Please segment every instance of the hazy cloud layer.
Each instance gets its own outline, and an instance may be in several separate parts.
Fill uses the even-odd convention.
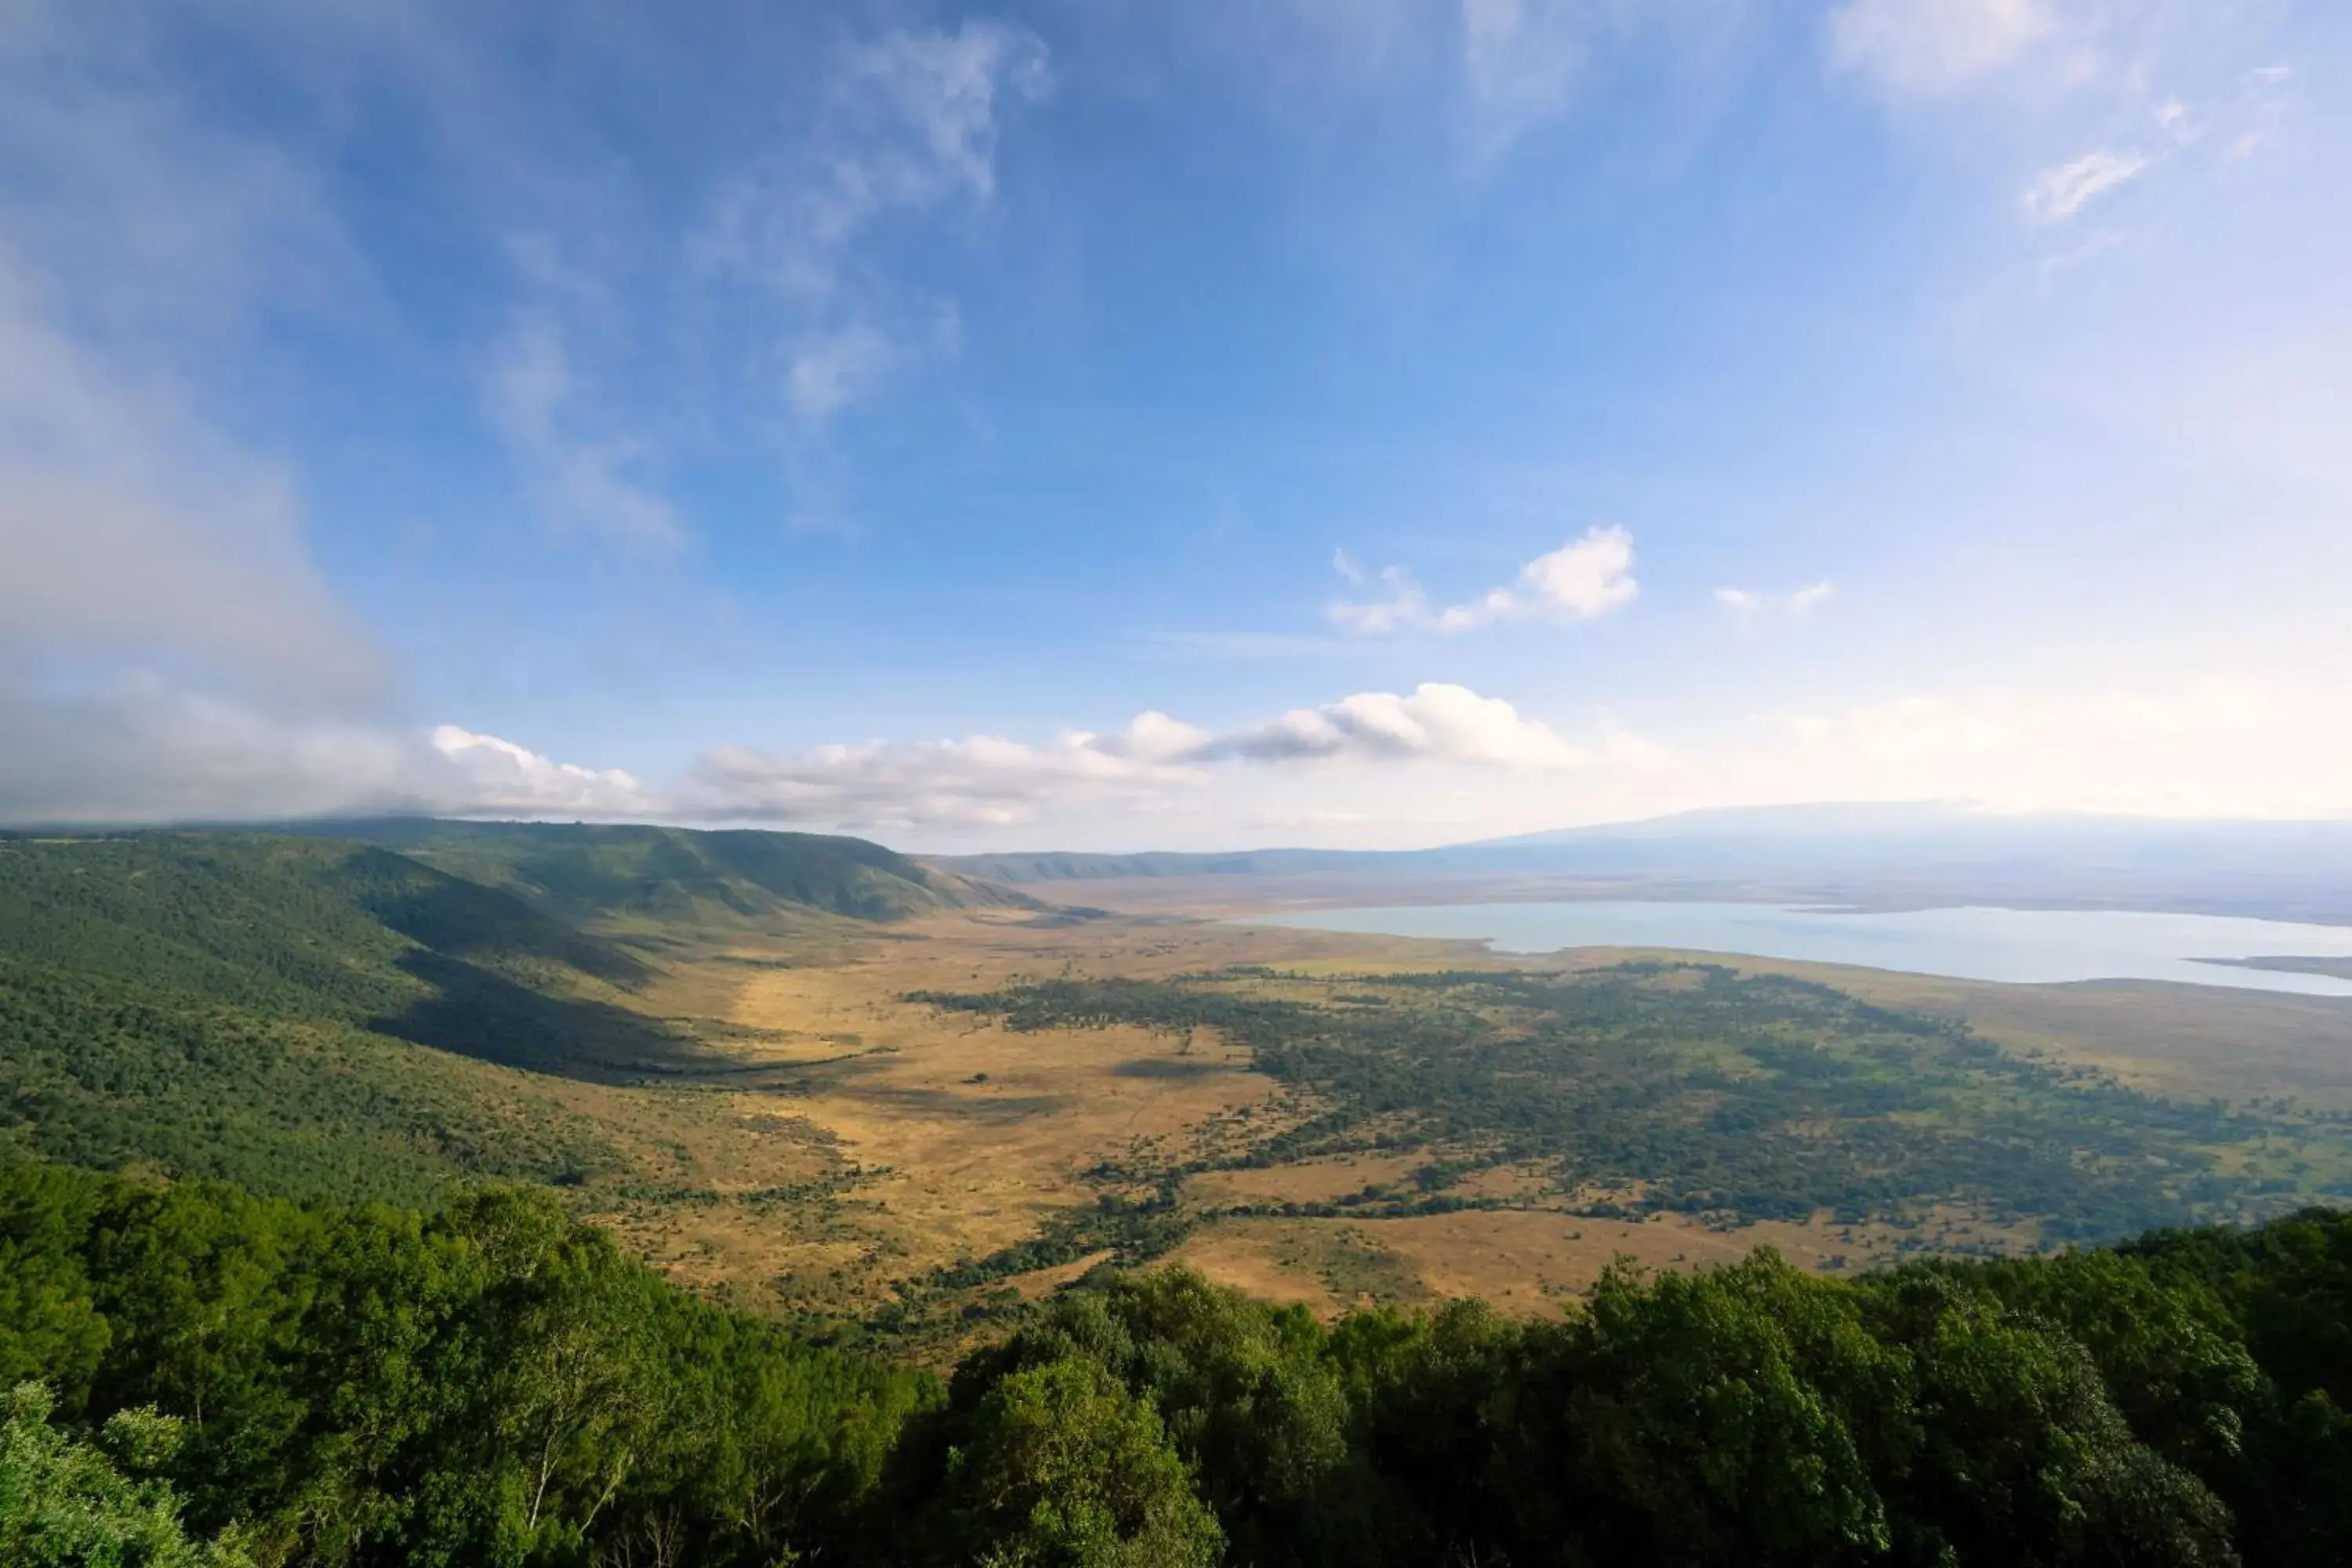
[[[0,679],[0,822],[21,824],[270,821],[357,812],[408,812],[642,818],[662,816],[673,807],[624,773],[562,764],[504,741],[447,726],[423,732],[374,721],[178,689],[152,676],[131,675],[78,691],[62,691]]]
[[[1149,710],[1115,732],[1071,731],[1043,745],[994,736],[927,742],[877,741],[781,753],[739,744],[710,747],[676,786],[653,788],[626,772],[558,762],[504,739],[444,724],[425,733],[316,716],[306,721],[181,691],[143,678],[72,695],[16,688],[0,690],[0,733],[23,741],[0,759],[0,820],[21,822],[271,818],[369,810],[716,821],[767,821],[860,827],[1014,825],[1075,806],[1147,804],[1175,792],[1201,792],[1238,770],[1297,766],[1369,771],[1407,765],[1556,773],[1641,756],[1640,742],[1612,729],[1597,748],[1578,747],[1506,701],[1436,682],[1405,694],[1367,691],[1220,734]]]
[[[385,678],[375,651],[345,624],[332,595],[308,560],[291,478],[274,465],[253,458],[206,424],[174,381],[75,338],[49,297],[0,248],[0,664],[128,657],[186,658],[272,683],[348,698],[372,692]]]
[[[2238,679],[2210,678],[2171,687],[2038,691],[1995,688],[1898,697],[1833,710],[1759,714],[1757,723],[1780,744],[1738,753],[1758,784],[1797,799],[1793,791],[1841,786],[1856,798],[1965,796],[2015,809],[2098,810],[2168,815],[2331,816],[2344,809],[2339,783],[2352,765],[2352,741],[2336,727],[2310,722],[2318,693]]]
[[[1130,847],[1150,837],[1136,826],[1170,812],[1350,835],[1371,826],[1410,830],[1393,815],[1400,801],[1430,810],[1483,779],[1461,837],[1744,802],[1969,797],[2011,809],[2321,816],[2341,805],[2333,786],[2352,766],[2352,738],[2308,718],[2326,705],[2322,694],[2227,678],[2162,687],[2032,692],[1992,688],[1899,696],[1840,709],[1758,713],[1744,734],[1668,746],[1603,716],[1571,738],[1502,700],[1438,682],[1405,693],[1366,692],[1218,732],[1149,711],[1116,732],[1070,731],[1042,744],[990,735],[933,742],[877,741],[783,752],[740,745],[711,747],[678,782],[653,784],[623,771],[561,762],[501,738],[447,725],[418,731],[317,714],[300,717],[180,691],[144,677],[69,694],[0,682],[0,817],[9,823],[263,820],[360,812],[782,824],[912,836],[928,841],[1066,819],[1122,822]]]

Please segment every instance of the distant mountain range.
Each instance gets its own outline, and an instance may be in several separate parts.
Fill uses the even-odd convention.
[[[1617,892],[1818,898],[1910,905],[1978,901],[2192,909],[2327,920],[2352,920],[2352,821],[2207,822],[2053,815],[2007,816],[1946,803],[1801,805],[1715,810],[1406,851],[1271,849],[1198,854],[1007,853],[932,858],[935,868],[1016,886],[1111,879],[1189,877],[1447,881],[1469,891],[1477,884],[1509,884],[1528,895],[1559,884],[1609,885]]]

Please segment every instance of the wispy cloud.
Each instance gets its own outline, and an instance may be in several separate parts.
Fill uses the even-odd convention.
[[[685,534],[671,505],[639,472],[646,455],[641,445],[624,437],[592,436],[583,428],[582,398],[562,332],[551,314],[533,310],[520,314],[490,359],[484,378],[484,396],[490,418],[512,451],[548,521],[561,530],[586,532],[622,544],[673,549],[684,542]]]
[[[1822,581],[1785,593],[1772,593],[1733,587],[1719,587],[1714,591],[1713,598],[1744,626],[1752,626],[1769,616],[1782,616],[1791,619],[1804,619],[1836,597],[1837,591],[1832,582]]]
[[[1513,584],[1496,587],[1475,600],[1433,609],[1424,590],[1405,568],[1391,566],[1379,574],[1389,596],[1364,602],[1336,601],[1328,611],[1333,622],[1365,637],[1409,630],[1454,635],[1496,624],[1537,618],[1591,620],[1632,603],[1638,595],[1632,535],[1621,526],[1591,529],[1582,536],[1525,563]],[[1363,585],[1364,574],[1344,552],[1335,564],[1352,584]]]
[[[995,195],[995,153],[1003,102],[1041,97],[1049,80],[1046,47],[1024,27],[969,18],[954,31],[898,31],[844,48],[832,69],[817,127],[807,140],[772,158],[765,168],[725,184],[691,247],[705,271],[751,283],[767,295],[778,312],[784,404],[804,424],[820,425],[873,393],[894,371],[954,346],[952,305],[907,297],[859,253],[871,232],[888,219],[985,208]]]
[[[2100,149],[2044,171],[2020,194],[2020,209],[2030,222],[2053,225],[2073,217],[2091,202],[2135,179],[2150,166],[2150,159],[2137,152],[2115,153]]]
[[[1474,110],[1475,149],[1482,157],[1495,156],[1536,125],[1565,110],[1591,51],[1595,8],[1568,0],[1461,0],[1462,55],[1464,76]]]
[[[1890,92],[1940,97],[1971,86],[2016,61],[2055,30],[2055,17],[2046,0],[1852,0],[1830,15],[1827,36],[1830,56],[1837,66],[1862,73]]]

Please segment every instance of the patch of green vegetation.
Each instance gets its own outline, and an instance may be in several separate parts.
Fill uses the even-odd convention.
[[[1240,1155],[1102,1175],[1134,1180],[1369,1149],[1435,1154],[1419,1196],[1398,1198],[1393,1212],[1419,1212],[1443,1201],[1442,1187],[1492,1165],[1527,1163],[1553,1171],[1553,1192],[1613,1215],[1666,1210],[1749,1219],[1916,1220],[1936,1205],[1968,1204],[1999,1223],[2036,1220],[2044,1237],[2106,1238],[2160,1225],[2273,1213],[2316,1196],[2352,1194],[2342,1157],[2348,1124],[2341,1116],[2174,1101],[2127,1089],[2086,1069],[2059,1068],[2005,1053],[1955,1021],[1874,1006],[1822,984],[1704,964],[1640,963],[1560,974],[1513,970],[1308,978],[1249,969],[1163,982],[1061,979],[982,994],[922,993],[908,999],[1000,1017],[1013,1030],[1131,1025],[1184,1035],[1208,1027],[1250,1050],[1254,1067],[1288,1085],[1315,1113]]]

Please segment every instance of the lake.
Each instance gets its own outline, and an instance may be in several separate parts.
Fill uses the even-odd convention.
[[[2352,957],[2352,928],[2208,915],[2105,910],[2032,910],[1976,907],[1900,911],[1859,911],[1729,902],[1611,900],[1423,905],[1330,910],[1249,918],[1248,923],[1410,936],[1486,939],[1500,952],[1542,952],[1580,946],[1663,947],[1854,965],[1976,980],[2036,983],[2143,979],[2331,996],[2352,996],[2352,981],[2323,975],[2240,968],[2198,961],[2275,956]]]

